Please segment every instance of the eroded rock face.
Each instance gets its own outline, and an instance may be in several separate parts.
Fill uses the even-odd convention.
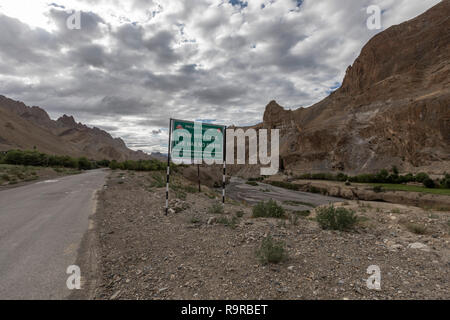
[[[351,173],[371,172],[396,165],[401,169],[414,171],[416,167],[427,166],[438,174],[450,169],[450,42],[448,34],[450,27],[450,1],[443,1],[419,17],[388,29],[370,40],[352,66],[348,68],[342,87],[325,99],[309,108],[303,108],[293,111],[285,110],[274,101],[270,102],[266,108],[262,125],[265,128],[277,128],[281,130],[280,152],[285,168],[300,172],[341,170]]]

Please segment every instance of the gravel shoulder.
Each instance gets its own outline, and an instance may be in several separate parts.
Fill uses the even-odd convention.
[[[212,213],[210,209],[221,202],[217,192],[202,186],[202,193],[194,192],[196,186],[178,176],[172,179],[171,212],[165,217],[163,208],[165,202],[164,173],[115,172],[111,173],[103,190],[98,193],[98,207],[94,217],[96,238],[97,276],[92,298],[97,299],[449,299],[450,265],[449,235],[450,229],[450,212],[427,210],[411,206],[365,201],[345,201],[334,204],[356,210],[359,220],[357,228],[352,232],[323,231],[314,219],[316,209],[310,208],[311,215],[297,219],[251,218],[252,206],[246,202],[228,200],[223,213]],[[289,258],[278,264],[261,265],[255,254],[263,239],[268,235],[285,242]],[[381,270],[381,291],[369,290],[366,285],[367,267],[377,265]],[[424,234],[415,234],[410,225],[419,225],[425,229]]]

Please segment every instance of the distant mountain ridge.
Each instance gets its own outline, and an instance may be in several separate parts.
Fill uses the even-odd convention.
[[[119,161],[130,160],[151,159],[152,157],[142,151],[135,151],[128,148],[123,140],[119,138],[113,138],[109,133],[96,127],[91,128],[81,123],[77,123],[72,116],[64,115],[56,120],[52,120],[44,109],[35,106],[29,107],[21,102],[10,99],[4,96],[0,95],[0,150],[6,151],[12,149],[33,149],[35,146],[39,151],[51,154],[63,155],[67,155],[76,157],[85,156],[91,159],[99,160],[106,159]]]

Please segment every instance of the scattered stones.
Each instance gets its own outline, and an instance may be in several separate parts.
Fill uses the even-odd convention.
[[[421,250],[427,252],[431,251],[429,247],[428,246],[424,244],[419,242],[415,242],[415,243],[410,244],[409,243],[408,248],[412,249],[416,249]]]

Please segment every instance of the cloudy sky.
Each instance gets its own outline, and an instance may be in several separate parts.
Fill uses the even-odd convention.
[[[274,99],[286,108],[306,107],[321,100],[340,85],[348,65],[352,64],[363,46],[371,37],[392,25],[397,24],[417,16],[440,1],[436,0],[234,0],[56,0],[0,0],[0,94],[33,105],[42,106],[54,119],[64,114],[74,115],[77,121],[104,129],[116,137],[122,137],[130,148],[148,151],[166,151],[168,118],[172,117],[181,119],[212,121],[222,124],[250,125],[260,122],[267,102]],[[369,16],[366,9],[371,5],[378,5],[382,11],[380,30],[369,30],[366,23]],[[80,29],[68,29],[67,22],[74,12],[81,12]]]

